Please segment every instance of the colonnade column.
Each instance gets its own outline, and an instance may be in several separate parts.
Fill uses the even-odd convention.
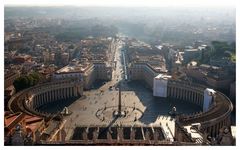
[[[189,100],[191,103],[192,99],[192,93],[193,92],[189,91]]]
[[[54,100],[53,99],[53,91],[51,89],[50,96],[50,101]]]
[[[186,90],[186,99],[189,101],[190,100],[189,96],[189,92],[190,91]]]
[[[53,101],[54,99],[54,90],[51,90],[51,97],[50,101]]]
[[[198,106],[199,104],[200,98],[200,94],[198,92],[197,96],[198,94],[197,101]]]
[[[45,97],[43,97],[47,100],[45,101],[49,101],[49,97],[48,99],[49,95],[49,93],[47,92],[45,92]]]
[[[190,103],[192,100],[192,91],[189,91]]]
[[[40,106],[39,105],[39,102],[36,97],[36,107]]]
[[[72,87],[74,88],[74,96],[77,97],[77,87],[76,86]]]
[[[179,94],[178,88],[176,88],[176,97],[178,100],[178,92]]]
[[[214,125],[213,128],[213,137],[216,137],[216,125]]]
[[[72,96],[74,96],[74,87],[71,87],[72,91]]]
[[[196,99],[196,92],[193,92],[193,96],[192,103],[193,101],[193,104]]]
[[[67,88],[64,88],[64,93],[66,100],[68,98],[67,93]]]
[[[65,88],[65,93],[64,91],[66,99],[68,99],[69,98],[67,94],[67,88]]]
[[[202,94],[200,94],[199,101],[199,106],[202,106],[201,103],[203,101],[202,96]]]
[[[50,96],[49,101],[52,101],[52,89],[50,92]]]
[[[38,99],[40,102],[40,107],[43,103],[43,99]]]
[[[48,91],[48,100],[51,101],[51,91]]]
[[[61,88],[61,93],[62,99],[65,99],[65,95],[64,92],[65,92],[64,89],[66,88]]]
[[[167,87],[167,97],[171,96],[169,95],[170,91],[170,87]]]
[[[175,87],[174,99],[175,98],[177,98],[177,88]]]
[[[70,87],[66,88],[66,92],[67,98],[71,97],[69,95],[69,88]]]
[[[40,93],[39,95],[39,99],[42,101],[43,101],[44,104],[44,100],[45,100],[42,95],[44,94]]]
[[[37,107],[36,106],[35,107],[36,103],[34,98],[33,96],[32,101],[33,108]]]
[[[37,106],[41,106],[42,104],[42,99],[37,99],[38,102],[39,100],[39,105]]]
[[[69,87],[67,89],[66,87],[66,92],[68,99],[70,96]]]
[[[198,104],[198,99],[199,95],[200,94],[196,93],[196,98],[194,102],[196,104]]]
[[[185,89],[182,89],[182,99],[185,100],[187,100],[185,98],[186,94],[185,93]]]
[[[46,103],[47,103],[48,99],[49,101],[49,97],[48,94],[49,96],[49,91],[46,92],[46,97],[45,97],[43,102]]]
[[[83,91],[82,87],[83,89],[82,85],[80,86],[78,86],[79,97],[80,96],[82,96],[82,89]]]
[[[178,97],[177,95],[178,99],[180,99],[180,96],[181,92],[179,88],[177,88],[178,90]]]
[[[219,133],[219,128],[220,124],[218,122],[216,125],[216,135],[220,134]]]
[[[40,93],[39,95],[39,99],[40,101],[44,101],[43,93]]]
[[[180,87],[179,92],[180,90],[179,99],[182,99],[182,89]]]
[[[58,89],[56,89],[55,92],[55,101],[59,98],[58,95]]]
[[[197,95],[196,100],[198,104],[199,95],[200,94],[196,93],[196,97]]]
[[[70,88],[69,86],[67,89],[67,94],[68,98],[71,97]]]
[[[44,103],[44,99],[40,101],[42,102],[41,105],[45,104]]]
[[[54,92],[54,101],[58,100],[57,99],[57,89],[55,89]]]
[[[193,102],[195,97],[195,92],[192,91],[192,97],[191,102]]]
[[[201,94],[199,92],[198,97],[198,105],[200,105]]]
[[[181,90],[180,99],[183,99],[183,94],[184,96],[183,91],[183,89],[181,87],[180,92]]]
[[[61,93],[64,100],[66,98],[65,93],[65,88],[62,88],[62,93]]]
[[[54,102],[57,98],[57,89],[55,89],[54,92],[54,100],[53,100]]]
[[[35,98],[35,96],[32,101],[34,102],[32,102],[33,104],[33,108],[35,108],[36,103]]]
[[[183,89],[179,88],[179,99],[182,99],[182,90]]]
[[[36,98],[38,97],[35,97],[36,105],[36,106],[40,105],[38,104],[39,100]]]
[[[43,97],[47,100],[45,101],[50,101],[49,98],[49,92],[46,92],[45,97]]]
[[[211,137],[213,137],[213,126],[211,126]]]
[[[50,101],[51,101],[51,91],[46,92],[48,93],[48,95],[47,100]]]
[[[184,89],[184,100],[187,100],[187,91],[188,90]]]
[[[72,87],[69,88],[70,96],[71,98],[72,96]]]
[[[58,91],[58,99],[57,100],[61,99],[61,93],[60,89],[56,90]]]
[[[173,86],[172,88],[172,92],[171,96],[174,97],[174,94],[175,90]]]
[[[58,89],[58,94],[59,98],[57,99],[62,99],[62,96],[61,89],[62,88]]]
[[[186,88],[185,90],[184,88],[184,100],[188,101],[187,92]]]
[[[58,98],[58,89],[56,89],[55,92],[55,97],[54,101],[56,101]]]
[[[64,95],[66,99],[68,98],[67,93],[67,88],[64,88]]]
[[[220,124],[220,128],[224,127],[223,126],[223,121],[221,121]]]
[[[73,96],[76,97],[76,89],[74,85],[73,88]]]
[[[195,94],[194,103],[195,103],[198,97],[198,93],[195,92]]]

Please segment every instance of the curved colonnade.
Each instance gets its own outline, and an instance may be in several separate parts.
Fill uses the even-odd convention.
[[[201,106],[199,107],[203,107],[203,103],[204,95],[203,91],[206,90],[202,87],[196,86],[192,86],[183,82],[175,81],[170,81],[172,80],[168,81],[167,92],[167,97],[174,98],[187,101],[195,104]]]
[[[218,91],[217,90],[215,94],[213,97],[213,101],[211,105],[208,110],[209,111],[203,112],[201,112],[190,115],[179,115],[178,117],[178,121],[183,125],[190,125],[195,123],[199,123],[201,124],[201,128],[200,129],[203,133],[205,132],[210,133],[211,138],[212,137],[216,137],[219,133],[219,131],[222,127],[231,125],[230,124],[230,116],[233,109],[233,106],[231,102],[227,96]],[[175,81],[171,81],[171,79],[168,83],[167,97],[175,98],[180,100],[184,100],[193,103],[202,107],[203,109],[204,97],[204,92],[205,88],[199,85],[189,84],[187,84],[183,82]]]
[[[61,81],[57,81],[38,85],[24,90],[17,93],[13,96],[11,98],[9,101],[8,106],[11,112],[24,112],[28,114],[33,114],[41,116],[45,116],[52,115],[45,112],[39,112],[38,108],[46,104],[56,101],[62,100],[66,100],[82,96],[83,92],[83,88],[82,83],[81,81],[67,80],[63,80]]]
[[[45,104],[60,100],[67,100],[76,97],[82,96],[83,92],[83,87],[82,82],[78,81],[63,80],[59,81],[42,84],[26,89],[14,95],[10,100],[8,104],[9,108],[12,112],[24,112],[29,114],[33,114],[42,116],[46,116],[51,115],[44,112],[39,112],[37,108],[38,108]],[[219,134],[219,130],[224,126],[228,126],[230,122],[230,115],[233,109],[231,101],[223,94],[217,91],[214,96],[212,103],[207,112],[201,112],[191,115],[179,115],[178,118],[179,122],[183,125],[190,125],[194,123],[200,123],[201,125],[200,131],[210,133],[211,137],[215,137]],[[198,105],[203,108],[204,98],[204,92],[205,88],[198,85],[191,84],[187,84],[183,82],[169,80],[167,88],[167,97],[174,98],[187,101]]]

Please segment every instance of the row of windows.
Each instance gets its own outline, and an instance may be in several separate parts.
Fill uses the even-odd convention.
[[[54,75],[54,78],[58,79],[61,78],[68,78],[77,77],[75,78],[79,77],[77,78],[82,78],[82,75],[80,74],[63,74],[65,75],[61,74],[63,75]]]

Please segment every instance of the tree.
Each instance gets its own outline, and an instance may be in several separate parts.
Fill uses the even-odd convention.
[[[200,58],[200,63],[208,63],[211,57],[214,52],[211,48],[212,47],[207,46],[206,48],[202,50],[201,59]]]
[[[39,73],[35,72],[32,72],[29,76],[30,79],[31,77],[33,81],[33,85],[35,85],[40,81],[40,77]]]
[[[212,41],[211,43],[214,49],[215,53],[214,53],[216,57],[223,57],[225,51],[229,51],[230,49],[230,52],[232,48],[231,47],[227,42],[217,41]]]
[[[23,89],[27,88],[28,82],[28,80],[26,76],[22,76],[24,77],[20,77],[16,79],[13,83],[14,86],[17,92]]]
[[[17,92],[30,87],[35,85],[39,83],[40,79],[40,75],[36,72],[34,72],[30,74],[25,76],[22,76],[16,79],[13,83],[14,87],[15,87],[16,91]]]

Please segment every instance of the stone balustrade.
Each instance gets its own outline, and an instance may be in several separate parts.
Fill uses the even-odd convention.
[[[190,125],[194,123],[201,123],[201,128],[202,132],[206,131],[208,134],[209,132],[212,137],[216,137],[219,133],[219,129],[226,125],[229,125],[230,121],[230,115],[233,109],[233,106],[231,102],[228,97],[221,93],[218,90],[213,98],[213,101],[208,110],[209,111],[195,113],[188,115],[184,114],[179,116],[179,121],[184,125]],[[176,98],[182,100],[188,101],[198,105],[202,107],[203,109],[204,94],[203,96],[204,88],[205,87],[192,84],[187,84],[183,82],[175,81],[170,81],[168,85],[168,97]]]

